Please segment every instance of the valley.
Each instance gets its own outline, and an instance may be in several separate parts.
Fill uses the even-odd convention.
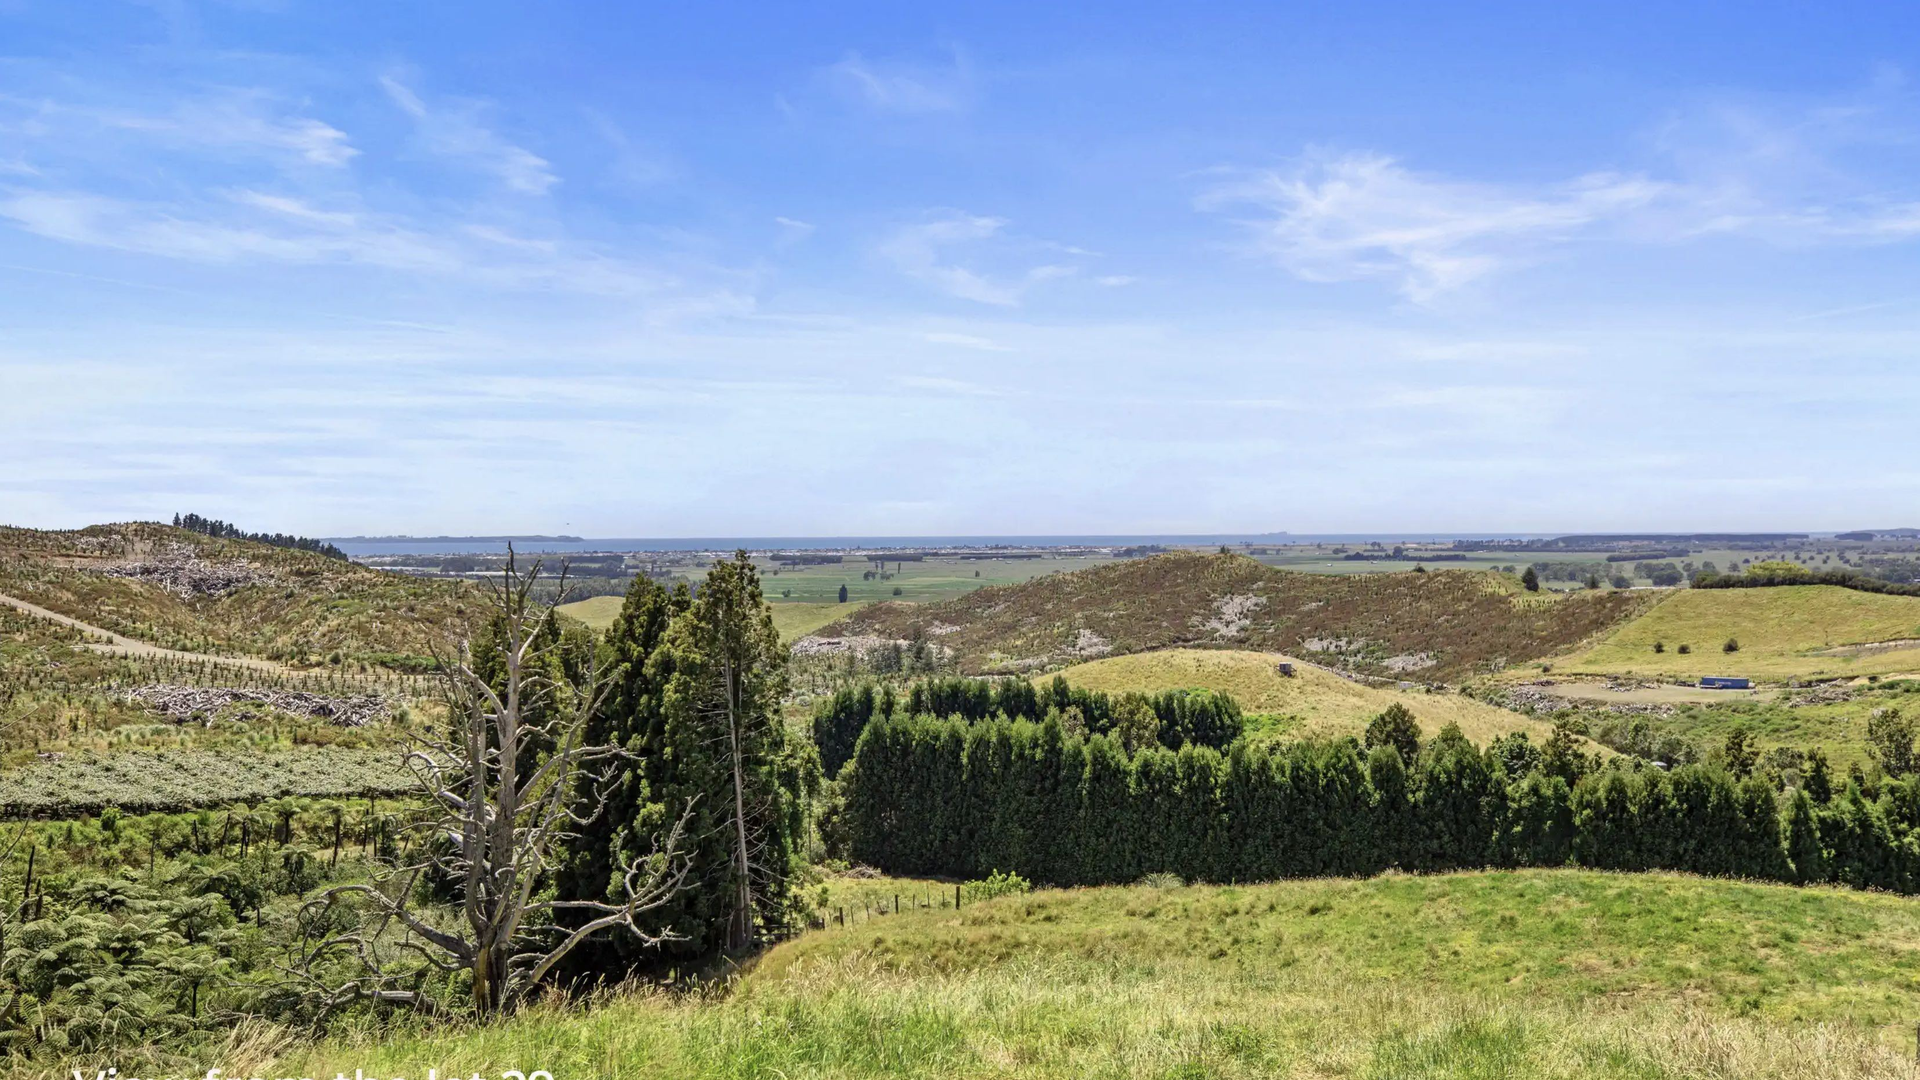
[[[426,810],[415,755],[455,716],[433,665],[491,632],[487,581],[427,579],[302,551],[139,524],[0,535],[0,808],[20,838],[0,863],[0,893],[33,898],[1,926],[10,939],[144,927],[136,913],[187,911],[130,952],[92,951],[63,963],[150,996],[124,1023],[160,1065],[217,1060],[296,1073],[346,1059],[393,1073],[511,1061],[656,1075],[1410,1075],[1802,1075],[1811,1054],[1834,1076],[1906,1076],[1908,989],[1898,973],[1920,866],[1906,855],[1920,738],[1920,671],[1905,643],[1920,635],[1920,599],[1816,584],[1755,588],[1529,590],[1504,569],[1304,573],[1249,554],[1191,551],[1065,559],[1020,581],[988,564],[976,580],[899,561],[842,604],[830,564],[748,559],[786,683],[765,728],[794,783],[786,895],[759,945],[688,959],[708,989],[644,981],[577,1007],[542,1001],[496,1026],[451,1028],[347,1006],[304,1028],[312,1000],[261,954],[316,932],[314,897],[390,875]],[[621,611],[683,620],[669,589],[639,577],[626,592],[566,602],[543,621],[555,671],[652,671],[682,638],[615,642]],[[93,1049],[134,1045],[86,1027],[96,992],[47,984],[38,1029]],[[38,1035],[0,1074],[25,1076],[61,1054]],[[1747,676],[1752,690],[1701,690],[1703,674]],[[185,956],[224,974],[180,981]]]

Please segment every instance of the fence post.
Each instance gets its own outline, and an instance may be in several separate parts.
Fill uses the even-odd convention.
[[[900,910],[900,899],[899,894],[894,894],[894,913],[898,914]]]
[[[961,885],[957,884],[955,886],[955,909],[958,910],[961,905]]]

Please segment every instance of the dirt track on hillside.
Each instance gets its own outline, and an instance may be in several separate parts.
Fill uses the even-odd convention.
[[[87,642],[85,647],[105,654],[233,665],[270,673],[291,673],[292,669],[273,661],[247,657],[226,657],[167,649],[118,634],[14,597],[0,593],[0,603],[34,616],[72,627],[100,640]]]

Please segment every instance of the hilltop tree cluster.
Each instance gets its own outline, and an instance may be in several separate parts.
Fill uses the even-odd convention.
[[[1831,585],[1863,592],[1920,597],[1920,583],[1904,582],[1851,569],[1816,570],[1785,560],[1772,560],[1751,565],[1744,573],[1732,574],[1703,573],[1692,582],[1696,588],[1760,588],[1799,585]]]
[[[277,547],[310,552],[334,559],[346,561],[347,555],[336,546],[325,541],[283,533],[247,532],[227,522],[190,513],[173,515],[172,526],[215,538],[248,541]]]

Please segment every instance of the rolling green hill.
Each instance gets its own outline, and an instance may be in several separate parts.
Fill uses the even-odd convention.
[[[919,909],[813,932],[771,951],[730,988],[680,997],[659,992],[617,997],[592,1010],[540,1008],[499,1027],[406,1035],[368,1031],[277,1051],[270,1032],[239,1040],[234,1062],[252,1075],[330,1075],[342,1068],[388,1077],[542,1068],[558,1076],[679,1077],[1178,1077],[1769,1078],[1911,1077],[1911,1019],[1920,1009],[1909,956],[1920,946],[1920,909],[1898,897],[1679,877],[1551,870],[1208,887],[1134,887],[1035,892],[953,909]]]
[[[1736,675],[1768,680],[1841,677],[1920,672],[1920,598],[1867,593],[1834,586],[1809,585],[1766,588],[1679,590],[1587,649],[1556,663],[1556,669],[1570,673],[1635,674],[1696,678],[1706,675]],[[1729,638],[1739,641],[1737,653],[1722,651]],[[1688,654],[1678,652],[1683,643],[1691,647]]]
[[[161,648],[228,656],[249,656],[300,664],[329,662],[403,663],[431,652],[433,642],[476,610],[469,588],[459,584],[411,578],[305,552],[239,540],[216,539],[165,525],[132,523],[56,532],[0,527],[0,593]]]
[[[1231,695],[1248,714],[1277,714],[1300,722],[1285,729],[1284,734],[1329,737],[1362,736],[1369,720],[1396,702],[1406,705],[1420,722],[1424,737],[1431,738],[1449,723],[1458,724],[1464,734],[1480,745],[1512,732],[1526,732],[1537,746],[1553,732],[1549,723],[1453,693],[1412,691],[1368,686],[1315,667],[1297,664],[1292,677],[1279,674],[1280,655],[1236,650],[1176,649],[1101,659],[1070,667],[1059,673],[1075,686],[1111,693],[1131,691],[1151,693],[1184,688],[1206,688]]]
[[[924,638],[951,650],[962,669],[971,672],[1024,672],[1112,655],[1183,646],[1236,648],[1284,652],[1335,667],[1423,682],[1453,679],[1567,651],[1639,613],[1651,601],[1646,593],[1606,591],[1552,596],[1513,593],[1501,575],[1462,571],[1336,576],[1280,571],[1243,556],[1173,553],[1040,578],[1026,584],[987,588],[937,604],[876,604],[818,631],[817,637],[864,636],[898,639]]]

